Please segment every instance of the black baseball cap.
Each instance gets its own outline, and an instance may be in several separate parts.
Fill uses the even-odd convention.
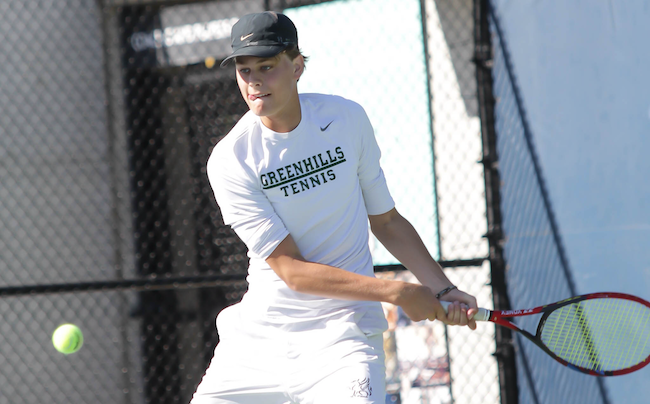
[[[284,14],[268,11],[264,12],[245,15],[233,26],[231,33],[232,54],[222,61],[221,67],[226,66],[234,57],[241,56],[272,57],[281,52],[291,45],[298,46],[298,40],[296,27],[290,19]]]

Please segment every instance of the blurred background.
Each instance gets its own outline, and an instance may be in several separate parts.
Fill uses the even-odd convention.
[[[221,1],[101,0],[0,0],[0,275],[0,403],[188,403],[219,341],[214,319],[222,308],[237,302],[246,290],[246,248],[230,229],[224,226],[205,174],[205,164],[212,149],[246,111],[231,70],[218,68],[220,61],[230,53],[230,29],[241,15],[267,10],[285,12],[297,25],[302,50],[310,59],[298,90],[341,95],[365,106],[383,152],[382,164],[398,209],[415,226],[452,281],[476,296],[483,307],[503,309],[533,307],[591,291],[619,291],[650,299],[650,161],[650,82],[647,78],[650,7],[646,2],[491,0],[253,0]],[[649,369],[609,379],[593,378],[560,366],[527,340],[483,323],[476,332],[428,322],[412,323],[397,308],[386,305],[387,403],[647,403]],[[51,346],[51,332],[64,321],[78,324],[85,333],[85,346],[74,355],[61,355]],[[374,240],[370,240],[377,276],[410,279],[401,266]],[[536,318],[519,322],[521,326],[535,327]]]

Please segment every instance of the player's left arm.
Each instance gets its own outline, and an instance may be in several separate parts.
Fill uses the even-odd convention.
[[[403,265],[415,275],[422,285],[429,287],[434,294],[439,292],[452,285],[451,281],[445,275],[441,267],[430,254],[414,227],[394,208],[384,214],[376,215],[369,215],[370,224],[372,232],[394,257],[398,259]],[[455,289],[443,296],[440,300],[460,303],[450,305],[447,324],[469,325],[473,330],[477,327],[472,318],[478,310],[476,300],[473,296],[459,290]]]

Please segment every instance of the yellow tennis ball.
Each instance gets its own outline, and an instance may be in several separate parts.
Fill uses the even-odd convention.
[[[206,57],[204,61],[206,68],[211,69],[213,68],[216,62],[215,58],[213,57]]]
[[[78,351],[83,346],[83,335],[81,330],[75,324],[63,324],[55,330],[52,336],[52,342],[55,348],[60,352],[66,354],[70,354]]]

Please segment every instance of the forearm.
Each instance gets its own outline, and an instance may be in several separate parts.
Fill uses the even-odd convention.
[[[434,260],[416,231],[412,225],[396,211],[394,210],[379,219],[375,218],[375,221],[371,216],[371,224],[373,233],[377,238],[395,258],[414,274],[422,284],[429,287],[436,293],[445,288],[451,285],[451,283],[444,273],[440,265]]]
[[[294,258],[284,257],[275,267],[280,268],[279,275],[292,290],[303,293],[332,298],[361,301],[377,301],[397,304],[405,286],[404,282],[386,280],[357,274],[335,267]]]
[[[444,310],[435,297],[432,287],[426,284],[422,285],[400,281],[382,279],[357,274],[335,267],[305,260],[292,237],[288,235],[266,260],[269,265],[286,284],[291,289],[298,292],[331,298],[361,301],[375,301],[391,303],[400,306],[413,321],[442,319],[449,322]],[[450,284],[440,269],[439,274],[443,277],[430,282],[436,285]],[[422,277],[427,281],[426,271],[422,271]]]
[[[332,298],[359,301],[374,301],[391,303],[403,307],[412,319],[417,321],[427,318],[433,320],[442,313],[436,313],[436,300],[429,288],[421,285],[399,281],[382,279],[353,273],[340,268],[308,261],[303,258],[297,246],[291,236],[287,236],[266,261],[291,290],[303,293]]]

